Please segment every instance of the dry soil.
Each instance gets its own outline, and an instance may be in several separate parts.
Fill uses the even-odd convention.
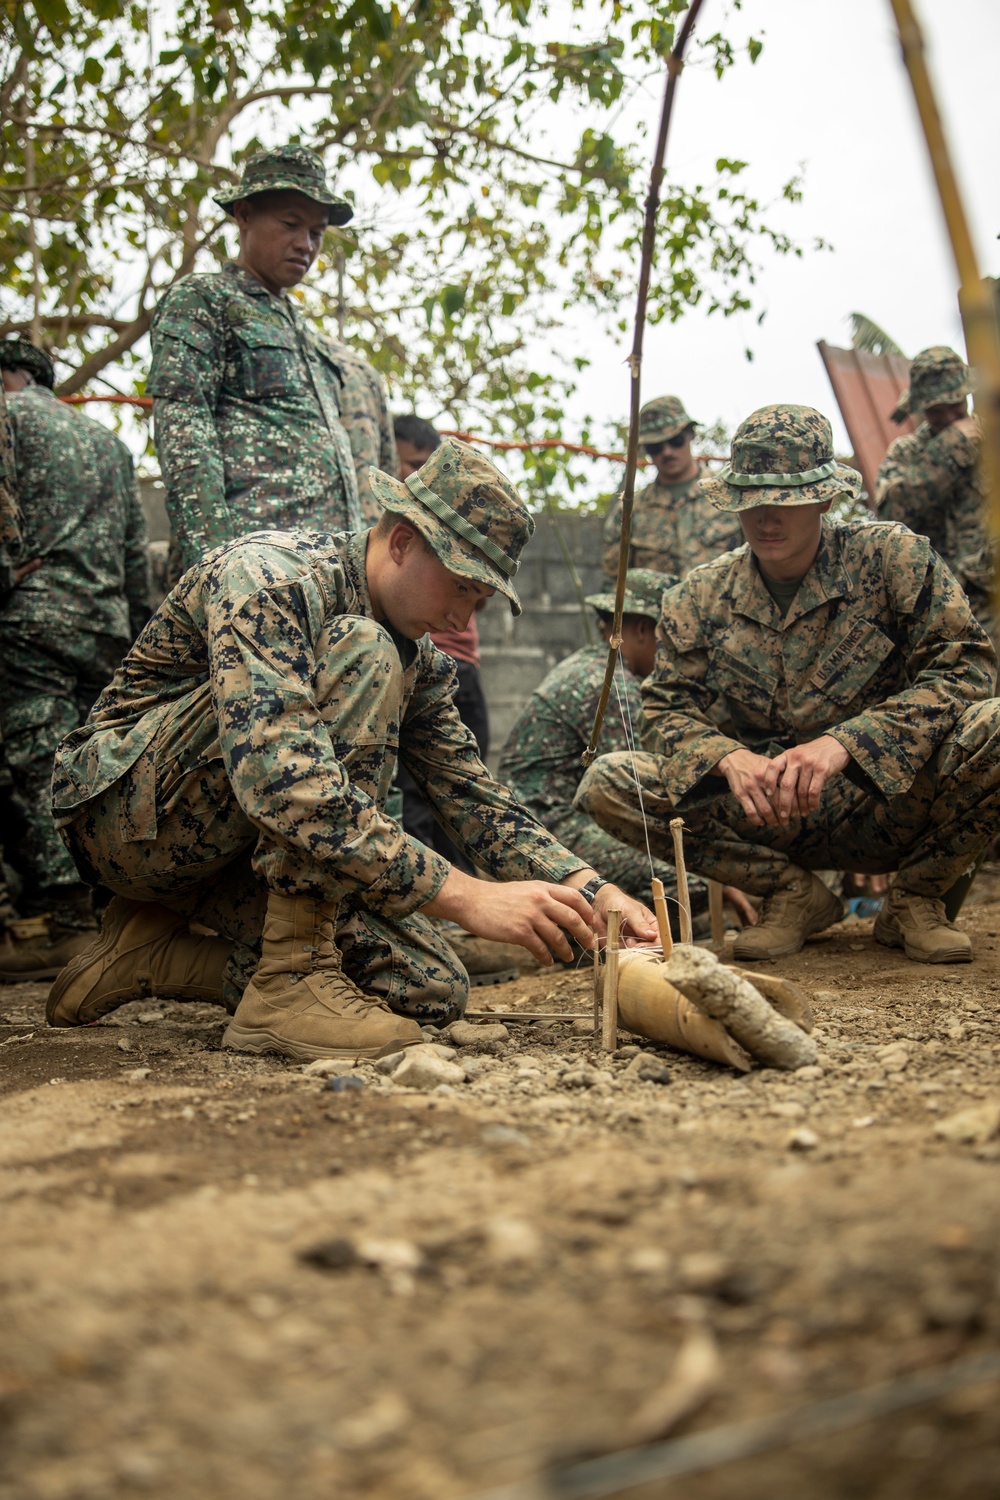
[[[788,1409],[1000,1347],[1000,965],[1000,868],[983,872],[961,919],[977,944],[972,965],[930,969],[872,944],[869,922],[850,920],[778,967],[814,995],[821,1066],[794,1075],[759,1069],[747,1076],[662,1051],[661,1082],[637,1079],[633,1037],[614,1058],[600,1051],[586,1023],[511,1024],[509,1040],[457,1049],[469,1079],[429,1093],[401,1089],[369,1065],[350,1070],[364,1086],[305,1076],[298,1067],[219,1051],[225,1018],[211,1006],[133,1005],[80,1032],[45,1029],[43,985],[0,990],[0,1497],[4,1500],[110,1500],[137,1494],[175,1500],[328,1500],[332,1497],[457,1500],[635,1440],[635,1412],[668,1377],[678,1349],[695,1327],[713,1334],[722,1361],[716,1389],[680,1432]],[[833,1436],[627,1493],[688,1500],[994,1500],[1000,1493],[1000,1383],[993,1382]],[[590,975],[564,971],[474,993],[476,1006],[587,1012]]]

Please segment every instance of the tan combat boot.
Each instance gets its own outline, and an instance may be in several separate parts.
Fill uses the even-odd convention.
[[[735,941],[733,955],[739,961],[764,961],[796,953],[802,948],[807,937],[841,920],[843,916],[843,904],[816,875],[790,864],[783,874],[776,890],[765,899],[759,913],[757,926],[742,929]]]
[[[261,961],[223,1038],[224,1046],[257,1053],[275,1052],[306,1061],[322,1058],[380,1056],[423,1041],[418,1022],[394,1014],[382,999],[366,994],[343,973],[335,939],[336,903],[304,897],[285,897],[272,892],[268,897]]]
[[[69,928],[53,922],[48,917],[38,916],[18,919],[10,923],[0,938],[0,982],[9,983],[53,979],[69,961],[93,944],[96,929]]]
[[[972,946],[970,938],[949,921],[942,900],[910,892],[895,883],[889,890],[872,931],[877,942],[890,947],[901,947],[908,958],[917,962],[934,963],[970,962],[972,958]]]
[[[98,936],[63,969],[49,993],[45,1010],[49,1024],[58,1028],[90,1024],[129,1001],[151,998],[223,1003],[223,972],[233,946],[228,940],[190,935],[186,918],[155,903],[137,903],[115,895],[106,910]]]

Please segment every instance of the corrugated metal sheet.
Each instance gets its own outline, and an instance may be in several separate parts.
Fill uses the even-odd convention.
[[[870,504],[873,497],[878,468],[892,440],[901,434],[914,431],[917,424],[911,420],[899,425],[892,422],[890,414],[909,381],[910,360],[895,355],[875,355],[862,350],[837,348],[819,340],[817,346],[830,381],[852,444],[855,460],[862,474]]]

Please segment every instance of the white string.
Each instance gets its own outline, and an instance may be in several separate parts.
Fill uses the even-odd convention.
[[[620,715],[628,749],[631,756],[633,778],[636,786],[643,825],[646,849],[651,879],[655,876],[655,871],[646,816],[644,806],[641,783],[637,769],[634,731],[628,699],[628,685],[624,663],[619,652],[617,659],[614,682]],[[619,670],[625,687],[624,696],[618,680]]]

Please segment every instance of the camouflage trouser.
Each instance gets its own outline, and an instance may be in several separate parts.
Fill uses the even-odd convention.
[[[388,918],[336,883],[336,872],[319,870],[304,854],[272,837],[266,826],[266,790],[261,793],[261,821],[252,821],[238,803],[224,768],[208,684],[173,708],[161,723],[154,739],[124,777],[82,807],[65,834],[83,870],[121,895],[160,903],[211,927],[237,944],[231,964],[231,981],[241,990],[259,959],[268,888],[338,902],[337,939],[347,973],[366,992],[380,994],[396,1012],[439,1023],[461,1015],[468,995],[468,977],[446,944],[420,912]],[[329,621],[324,633],[327,644],[314,676],[318,707],[352,785],[383,807],[391,785],[402,700],[402,671],[396,647],[383,629],[369,620],[345,616]],[[147,837],[148,811],[155,798],[155,836]],[[350,667],[350,691],[340,682],[343,668]]]
[[[62,738],[81,723],[101,690],[111,678],[128,647],[128,640],[68,628],[61,634],[26,625],[0,624],[0,653],[3,657],[5,678],[0,715],[6,760],[24,827],[16,850],[16,862],[25,882],[22,906],[26,915],[48,911],[71,927],[91,920],[78,873],[52,819],[50,790],[54,754]]]
[[[836,869],[866,873],[897,872],[908,890],[931,897],[944,896],[973,863],[995,833],[1000,819],[1000,700],[992,699],[968,709],[928,766],[919,771],[907,793],[887,799],[868,793],[839,773],[826,782],[819,811],[780,827],[757,827],[750,823],[737,800],[728,792],[709,805],[683,810],[686,864],[690,870],[760,896],[771,893],[789,862],[808,869]],[[616,837],[645,848],[645,839],[630,755],[619,753],[598,758],[583,778],[575,802]],[[652,851],[663,856],[670,848],[669,820],[678,813],[661,791],[663,757],[641,752],[636,757]]]

